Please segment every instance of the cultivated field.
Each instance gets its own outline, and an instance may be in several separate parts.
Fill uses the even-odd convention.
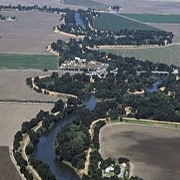
[[[142,177],[147,180],[165,180],[161,177],[166,177],[166,179],[177,180],[180,175],[178,168],[180,159],[177,149],[180,149],[179,140],[179,129],[174,130],[158,128],[154,128],[129,125],[123,125],[123,129],[119,126],[104,127],[101,133],[101,151],[104,157],[109,156],[127,156],[135,166],[134,174]],[[57,101],[58,97],[50,97],[46,95],[39,94],[27,87],[25,81],[27,77],[42,75],[46,75],[50,73],[36,70],[4,70],[0,69],[0,101],[0,112],[1,116],[0,121],[0,146],[12,146],[14,135],[21,128],[21,124],[25,121],[28,121],[35,117],[38,112],[42,109],[47,111],[51,109],[54,104],[41,103],[3,102],[12,100],[23,101]],[[68,40],[69,37],[54,33],[52,28],[60,24],[59,22],[60,15],[33,11],[0,11],[0,14],[10,16],[17,16],[17,22],[4,21],[0,21],[0,53],[33,54],[40,54],[49,55],[46,51],[46,46],[58,39]],[[172,1],[169,2],[137,0],[132,1],[122,0],[93,0],[93,1],[103,3],[107,5],[120,5],[123,9],[123,13],[180,14],[180,3]],[[20,179],[14,169],[9,158],[8,152],[6,148],[2,147],[0,150],[0,180],[12,180]],[[59,0],[1,0],[0,4],[7,5],[11,4],[14,5],[36,5],[43,6],[45,5],[53,7],[65,8],[66,7],[76,9],[87,7],[62,4]],[[175,64],[179,62],[179,47],[170,53],[168,57],[174,55]],[[166,27],[161,25],[162,29],[166,28],[171,30],[172,26],[168,26]],[[172,32],[179,33],[178,28]],[[157,53],[155,60],[160,56]],[[126,50],[124,55],[128,55]],[[154,24],[155,27],[161,26]],[[168,58],[167,62],[172,61]],[[147,55],[145,59],[149,59]],[[0,61],[1,66],[3,61]]]
[[[134,1],[128,0],[110,0],[112,1],[106,0],[92,0],[94,1],[103,3],[107,5],[118,5],[122,7],[123,9],[123,13],[140,13],[157,14],[180,14],[180,0],[143,0],[132,0]]]
[[[1,15],[13,16],[17,17],[17,21],[13,22],[9,21],[0,21],[0,53],[31,54],[48,54],[46,50],[46,46],[52,43],[57,41],[57,39],[61,39],[65,40],[69,39],[69,38],[53,32],[53,27],[59,25],[59,21],[60,15],[56,14],[34,11],[0,11]]]
[[[172,23],[176,24],[180,23],[180,15],[159,14],[123,14],[124,16],[137,20],[142,22],[155,23],[169,23],[167,24],[171,23],[174,24]]]
[[[53,105],[54,104],[36,103],[17,103],[19,102],[14,103],[2,102],[0,104],[0,112],[1,116],[0,121],[0,146],[8,146],[12,147],[12,143],[15,135],[17,131],[19,131],[21,128],[22,123],[26,121],[30,121],[32,118],[36,117],[37,114],[41,109],[45,111],[49,111],[52,109]],[[1,163],[1,158],[0,161]]]
[[[57,101],[58,99],[58,97],[54,97],[46,95],[42,95],[42,94],[36,92],[26,85],[26,78],[30,77],[34,77],[40,75],[48,75],[52,73],[50,72],[46,72],[35,70],[0,70],[0,90],[1,88],[0,96],[0,100],[17,100],[26,101],[30,100],[37,101]]]
[[[83,6],[93,8],[100,9],[107,8],[107,6],[102,2],[103,3],[96,2],[92,0],[75,0],[77,1],[71,0],[60,0],[65,3],[64,4],[80,5]]]
[[[145,60],[149,60],[153,62],[156,62],[165,63],[169,65],[174,64],[172,65],[180,66],[180,46],[178,44],[172,45],[164,47],[146,48],[140,48],[142,47],[136,48],[124,48],[110,49],[105,51],[120,55],[124,57],[134,57],[137,59],[145,61]]]
[[[19,174],[18,174],[16,169],[11,160],[9,156],[9,149],[6,145],[6,147],[0,147],[0,175],[4,174],[2,175],[4,176],[0,176],[0,180],[20,180],[20,178]]]
[[[28,121],[35,117],[38,112],[42,109],[43,110],[51,110],[51,109],[53,105],[52,103],[33,103],[13,102],[3,102],[6,101],[10,101],[14,100],[21,101],[31,101],[29,100],[37,101],[56,101],[59,99],[56,97],[52,97],[45,95],[39,94],[34,91],[27,86],[25,81],[27,77],[30,77],[34,75],[44,75],[48,73],[46,71],[46,73],[41,71],[33,70],[0,70],[0,90],[1,88],[0,97],[0,112],[1,116],[0,121],[1,126],[0,127],[0,145],[4,146],[12,146],[12,142],[14,137],[14,134],[21,128],[21,124],[25,121]]]
[[[38,69],[45,70],[43,69],[52,70],[57,70],[58,59],[59,58],[53,55],[37,55],[13,54],[0,54],[0,69]]]
[[[137,175],[145,180],[161,180],[168,179],[175,180],[179,179],[180,175],[179,165],[180,159],[179,148],[180,150],[180,129],[163,128],[151,126],[138,125],[134,124],[125,124],[113,124],[107,125],[101,129],[100,136],[100,152],[104,158],[109,157],[115,158],[122,157],[127,157],[133,165],[133,171],[131,172],[133,175]]]
[[[123,17],[108,13],[102,13],[100,17],[93,20],[96,28],[99,29],[110,30],[117,31],[127,29],[136,29],[149,30],[153,30],[157,29],[155,28],[142,23],[137,22],[133,20],[128,19]]]

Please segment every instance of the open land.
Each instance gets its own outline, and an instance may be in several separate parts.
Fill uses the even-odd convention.
[[[165,63],[169,65],[174,64],[172,65],[180,66],[180,58],[179,60],[180,54],[180,50],[179,52],[180,47],[178,44],[174,44],[174,45],[163,47],[162,47],[142,48],[122,48],[110,49],[106,49],[106,52],[109,52],[120,55],[124,57],[135,57],[136,59],[143,60],[143,61],[147,60],[151,61],[155,63]]]
[[[12,146],[12,142],[14,138],[15,133],[22,128],[21,127],[21,126],[24,121],[29,121],[36,116],[36,115],[41,109],[46,111],[50,111],[54,104],[50,103],[40,103],[36,102],[32,103],[28,102],[28,101],[34,101],[49,102],[54,101],[54,102],[58,100],[58,97],[54,97],[46,95],[43,95],[34,91],[27,86],[25,81],[27,77],[29,77],[39,75],[46,75],[49,73],[35,70],[0,70],[0,90],[1,88],[0,98],[1,102],[0,103],[0,112],[1,116],[0,121],[1,126],[0,127],[0,145],[5,146]],[[27,101],[27,102],[20,102],[22,101]]]
[[[56,57],[53,55],[40,55],[30,54],[32,55],[26,54],[8,54],[0,53],[0,69],[34,69],[49,70],[57,70],[58,57]]]
[[[101,132],[101,150],[103,157],[110,156],[127,156],[135,166],[134,174],[147,179],[154,180],[158,179],[160,180],[164,178],[174,180],[180,176],[180,172],[177,168],[180,161],[179,153],[176,150],[180,148],[179,141],[179,130],[163,129],[151,127],[145,128],[140,126],[126,125],[122,128],[119,126],[106,126]],[[27,101],[31,100],[36,101],[56,101],[58,97],[50,97],[46,95],[42,95],[35,92],[26,86],[25,79],[28,77],[45,74],[45,72],[34,70],[0,70],[0,87],[1,91],[0,96],[1,103],[0,104],[0,111],[1,115],[0,122],[0,146],[12,146],[12,143],[14,135],[21,127],[21,125],[24,121],[28,121],[35,117],[38,112],[42,109],[47,111],[52,108],[52,104],[42,103],[2,102],[12,100]],[[33,54],[48,54],[45,47],[58,39],[68,40],[68,37],[53,33],[53,28],[59,24],[60,15],[42,12],[32,11],[1,11],[1,14],[11,16],[16,16],[18,20],[14,22],[6,21],[0,21],[0,53]],[[123,13],[179,14],[180,14],[180,0],[174,0],[162,2],[160,1],[152,1],[136,0],[132,1],[118,0],[93,0],[109,5],[119,5],[124,8]],[[81,6],[75,6],[62,4],[59,0],[1,0],[1,4],[6,5],[33,5],[57,7],[62,8],[67,7],[75,9],[84,8]],[[16,173],[11,174],[14,170],[10,171],[13,168],[9,158],[8,151],[5,147],[0,147],[0,158],[0,179],[5,180],[20,179]],[[177,26],[176,33],[180,33]],[[168,26],[165,28],[172,28],[172,25]],[[161,26],[163,30],[166,26]]]
[[[102,13],[100,17],[93,20],[95,27],[95,28],[100,29],[106,30],[117,31],[126,29],[130,30],[132,29],[151,30],[156,30],[158,29],[151,26],[149,26],[141,22],[138,22],[132,19],[125,18],[123,17],[108,13]],[[113,22],[112,20],[113,18]]]
[[[112,1],[106,0],[94,0],[95,2],[99,2],[103,3],[107,5],[118,5],[122,7],[123,9],[123,13],[141,13],[158,14],[180,14],[180,0],[132,0],[134,1],[128,0],[110,0]]]
[[[123,157],[127,157],[133,165],[134,169],[133,170],[132,175],[136,175],[144,179],[149,180],[162,180],[166,179],[177,180],[180,176],[180,172],[178,164],[180,161],[180,156],[179,152],[180,146],[180,129],[166,128],[150,126],[131,124],[122,123],[120,124],[111,124],[107,125],[101,129],[100,134],[100,151],[103,157],[103,158],[110,157],[114,158]]]
[[[0,53],[4,53],[33,54],[48,54],[46,50],[46,46],[52,43],[57,41],[57,39],[60,39],[67,40],[67,37],[57,34],[53,32],[53,28],[59,24],[60,15],[56,14],[34,11],[0,11],[2,15],[13,16],[17,17],[17,21],[0,21]]]
[[[1,91],[0,96],[0,100],[12,100],[31,101],[29,100],[36,101],[46,101],[44,102],[57,101],[58,99],[58,98],[54,96],[43,95],[40,93],[38,93],[36,92],[26,85],[26,78],[31,77],[47,75],[51,74],[49,73],[51,72],[46,72],[35,70],[0,70],[0,87]]]
[[[40,110],[49,111],[52,109],[53,105],[52,103],[41,103],[19,102],[22,101],[31,101],[29,100],[38,101],[57,101],[58,97],[52,97],[40,94],[37,93],[28,87],[25,82],[26,78],[33,76],[42,75],[47,75],[51,72],[46,72],[35,70],[0,70],[0,87],[1,91],[0,96],[1,101],[0,102],[0,112],[1,116],[0,121],[1,126],[0,127],[0,165],[1,163],[0,170],[0,180],[18,180],[21,178],[17,174],[17,172],[10,160],[9,153],[9,149],[8,147],[12,148],[12,144],[14,137],[15,133],[20,130],[23,122],[28,121],[35,117]]]
[[[6,145],[6,147],[0,147],[0,174],[0,175],[4,174],[2,175],[4,176],[0,176],[0,180],[19,180],[21,179],[16,169],[9,156],[9,149]]]

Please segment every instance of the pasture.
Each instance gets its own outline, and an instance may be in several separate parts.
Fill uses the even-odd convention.
[[[180,162],[180,156],[179,152],[180,146],[180,128],[166,128],[151,126],[133,124],[121,123],[119,124],[111,124],[107,125],[101,129],[100,134],[100,151],[103,157],[104,158],[111,157],[116,159],[119,157],[127,157],[133,165],[131,169],[131,175],[136,175],[144,179],[148,179],[155,180],[155,179],[162,180],[166,179],[177,180],[180,175],[179,167],[178,162]]]
[[[150,30],[156,30],[157,28],[149,26],[150,25],[145,25],[145,24],[134,21],[120,16],[108,13],[103,13],[99,16],[101,17],[95,18],[93,21],[96,29],[110,30],[117,31],[126,29],[130,30],[133,29]]]
[[[179,24],[180,22],[180,15],[176,15],[164,14],[122,14],[125,16],[139,21],[151,23],[172,23]]]
[[[0,69],[44,69],[53,70],[57,70],[58,57],[51,55],[32,55],[14,54],[0,54]]]

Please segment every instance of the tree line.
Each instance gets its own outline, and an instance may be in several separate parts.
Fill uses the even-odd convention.
[[[63,15],[62,19],[64,19],[64,23],[56,27],[61,31],[63,31],[72,34],[79,35],[83,35],[85,36],[83,40],[88,46],[92,47],[100,45],[134,45],[138,46],[143,45],[156,45],[163,46],[167,44],[172,43],[173,36],[174,36],[172,32],[168,32],[160,30],[148,30],[123,29],[115,31],[99,29],[96,29],[94,24],[93,21],[94,18],[98,18],[101,14],[97,12],[94,11],[94,9],[90,9],[86,10],[79,9],[78,11],[70,10],[69,10]],[[83,25],[77,23],[78,19],[76,19],[76,16],[77,12],[79,16],[81,21],[82,21]]]

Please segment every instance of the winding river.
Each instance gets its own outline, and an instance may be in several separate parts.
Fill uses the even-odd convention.
[[[58,162],[55,160],[56,154],[55,156],[54,143],[55,139],[58,133],[61,129],[64,126],[72,122],[73,117],[69,117],[58,123],[56,127],[52,129],[50,133],[47,134],[40,138],[37,147],[35,154],[35,158],[36,158],[48,164],[52,172],[58,179],[59,180],[80,180],[79,176],[77,175],[73,169],[63,163]],[[87,101],[85,107],[89,109],[90,110],[94,109],[96,104],[96,100],[95,96],[92,95]]]

